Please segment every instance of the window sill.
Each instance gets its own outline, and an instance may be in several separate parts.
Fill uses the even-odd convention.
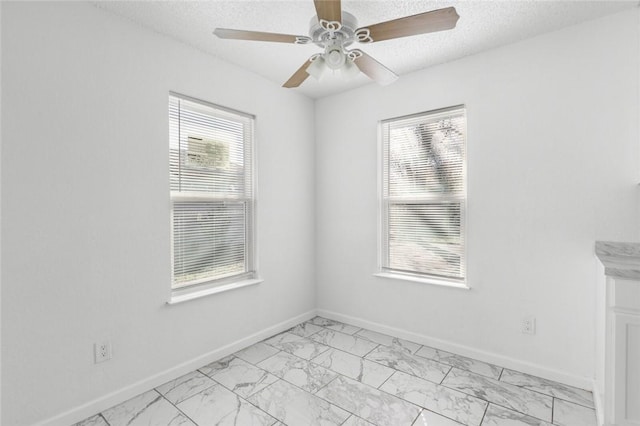
[[[456,288],[470,290],[470,287],[465,283],[459,283],[450,281],[427,277],[422,277],[410,276],[401,274],[397,274],[386,272],[381,272],[379,273],[375,273],[374,276],[384,278],[396,279],[416,282],[434,285]]]
[[[264,281],[261,279],[247,279],[244,280],[218,286],[201,289],[194,289],[190,291],[188,289],[173,291],[170,299],[166,304],[172,305],[196,299],[214,294],[220,293],[240,288],[255,285]]]

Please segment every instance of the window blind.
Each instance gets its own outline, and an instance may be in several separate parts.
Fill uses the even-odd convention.
[[[456,281],[465,281],[464,219],[466,196],[466,122],[464,106],[382,121],[381,126],[382,160],[381,235],[381,267],[383,271],[404,274],[435,277]]]
[[[170,147],[170,192],[172,205],[173,289],[217,281],[224,282],[253,276],[254,270],[253,252],[254,215],[253,160],[253,117],[193,99],[172,94],[169,99]]]

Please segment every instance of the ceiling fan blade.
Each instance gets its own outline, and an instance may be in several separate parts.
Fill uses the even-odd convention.
[[[334,21],[341,22],[342,15],[341,4],[341,0],[314,0],[318,21],[323,20],[330,21]]]
[[[216,28],[213,33],[219,37],[225,39],[248,40],[256,41],[279,42],[284,43],[305,44],[311,41],[309,37],[275,33],[261,32],[230,29],[220,28]]]
[[[309,58],[287,81],[283,85],[283,87],[292,88],[300,86],[306,79],[309,75],[306,70],[312,62]]]
[[[398,77],[395,73],[367,54],[359,50],[353,50],[350,52],[359,52],[357,57],[353,61],[359,69],[366,75],[373,80],[382,85],[387,85],[392,83],[398,79]]]
[[[449,7],[384,22],[357,29],[355,34],[363,34],[361,38],[362,42],[374,42],[403,37],[445,30],[451,29],[455,27],[459,17],[454,7]],[[366,33],[367,29],[370,40],[366,38]]]

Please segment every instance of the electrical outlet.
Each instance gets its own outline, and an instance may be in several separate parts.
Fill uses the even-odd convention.
[[[95,363],[101,363],[110,360],[112,356],[111,345],[109,341],[104,341],[95,343],[94,342],[94,347]]]
[[[535,334],[536,330],[536,325],[535,321],[536,321],[534,316],[527,316],[522,319],[521,328],[521,332],[525,334]]]

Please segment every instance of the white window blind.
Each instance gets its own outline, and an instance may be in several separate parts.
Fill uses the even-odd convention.
[[[460,106],[393,119],[381,122],[382,193],[381,198],[381,236],[380,259],[381,272],[432,278],[460,283],[465,282],[465,233],[464,226],[466,194],[466,120],[464,107]]]
[[[254,223],[255,207],[253,177],[253,132],[254,120],[252,116],[172,93],[169,98],[170,145],[170,193],[172,212],[173,290],[201,284],[222,284],[254,277]]]

